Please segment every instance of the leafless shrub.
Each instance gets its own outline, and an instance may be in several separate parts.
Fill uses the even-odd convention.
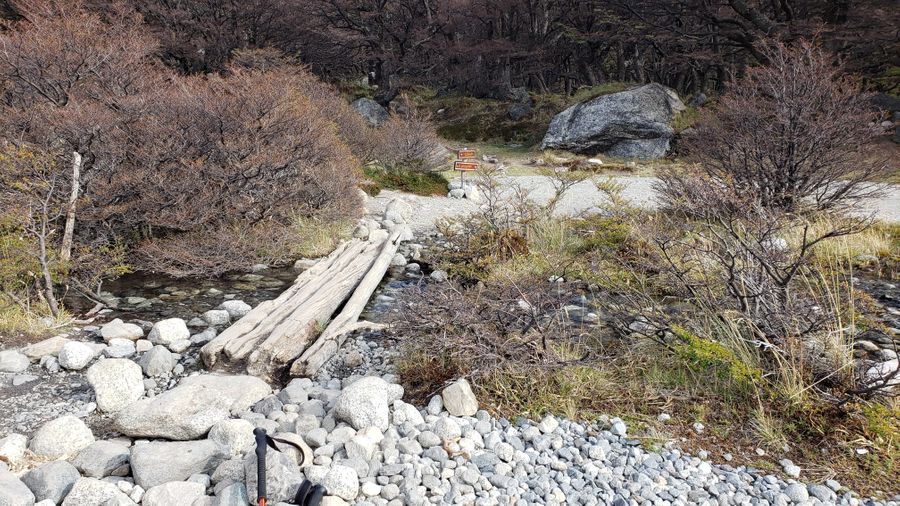
[[[875,138],[876,132],[868,126],[872,116],[867,95],[861,92],[858,80],[846,75],[829,54],[811,42],[800,40],[790,47],[777,42],[759,46],[769,64],[748,69],[745,77],[736,81],[721,98],[715,108],[704,113],[693,134],[684,138],[683,145],[698,165],[694,170],[681,173],[670,171],[663,173],[658,188],[665,206],[691,212],[698,210],[732,214],[762,209],[800,214],[813,212],[845,210],[878,193],[880,187],[871,181],[888,169],[888,164],[863,160],[863,148]]]
[[[433,125],[426,114],[420,111],[410,103],[406,96],[399,98],[401,104],[383,125],[375,131],[379,142],[373,155],[387,168],[416,171],[433,171],[445,168],[449,158],[447,150],[442,146]]]
[[[517,282],[490,282],[469,288],[450,283],[411,288],[401,297],[399,310],[393,313],[390,330],[394,335],[403,337],[406,345],[427,351],[430,356],[444,357],[452,361],[465,374],[482,375],[507,365],[549,367],[572,362],[574,353],[579,354],[574,360],[585,360],[590,356],[586,345],[591,335],[580,326],[572,325],[564,308],[573,295],[570,286],[545,280],[531,279]]]

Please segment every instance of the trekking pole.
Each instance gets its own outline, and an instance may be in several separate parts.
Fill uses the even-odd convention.
[[[255,437],[256,445],[257,467],[257,502],[258,506],[266,506],[267,502],[266,495],[266,455],[267,437],[265,429],[257,428],[253,432]]]

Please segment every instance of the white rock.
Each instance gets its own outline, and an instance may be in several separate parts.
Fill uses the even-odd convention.
[[[173,354],[165,347],[161,345],[157,345],[143,354],[138,362],[144,373],[148,376],[156,376],[168,374],[171,372],[177,363]]]
[[[131,505],[135,503],[121,492],[115,484],[94,478],[80,478],[75,484],[62,503],[63,506],[93,506],[114,504],[117,506]]]
[[[360,488],[361,493],[368,497],[374,497],[379,495],[381,491],[381,486],[373,482],[367,481],[362,484]]]
[[[94,437],[90,429],[79,419],[71,415],[65,415],[42,425],[34,434],[29,444],[29,449],[37,455],[53,459],[74,455],[94,442]]]
[[[81,477],[77,469],[66,461],[59,460],[45,463],[23,475],[22,480],[34,494],[36,501],[52,500],[54,504],[61,503],[63,499],[69,492],[77,481]]]
[[[403,397],[403,388],[395,384],[390,384],[380,377],[369,376],[360,379],[344,388],[336,403],[334,410],[334,415],[337,420],[345,421],[358,430],[371,426],[376,427],[383,431],[387,431],[389,424],[389,404]]]
[[[623,421],[619,420],[615,420],[612,424],[611,429],[610,427],[610,432],[617,436],[621,437],[625,437],[627,434],[627,425]]]
[[[556,418],[551,415],[546,415],[538,425],[538,427],[542,433],[547,434],[554,432],[559,426],[559,423]]]
[[[250,450],[254,443],[253,424],[243,419],[227,419],[219,422],[213,426],[209,433],[209,439],[219,444],[225,454],[229,457],[241,455]]]
[[[108,476],[127,476],[129,471],[130,450],[122,444],[112,441],[101,440],[93,443],[78,453],[77,457],[73,460],[73,464],[85,477],[104,478]],[[123,490],[127,494],[130,490]]]
[[[134,342],[126,339],[117,339],[119,338],[110,340],[109,345],[104,350],[104,356],[111,358],[123,358],[133,356],[136,352],[136,348]]]
[[[396,223],[407,223],[413,212],[411,205],[401,199],[394,199],[386,206],[384,214],[384,219]]]
[[[434,422],[432,430],[437,435],[444,441],[454,441],[460,438],[461,434],[461,429],[458,423],[451,418],[444,416]]]
[[[197,499],[205,495],[205,487],[198,483],[187,481],[175,481],[155,486],[147,490],[143,496],[142,505],[147,506],[171,506],[179,504],[190,505]]]
[[[229,312],[223,309],[216,309],[207,311],[202,314],[202,318],[210,325],[227,325],[230,321],[230,316]]]
[[[398,400],[393,403],[393,425],[399,425],[405,422],[409,422],[416,426],[424,423],[424,420],[421,414],[415,406],[406,403],[401,400]]]
[[[354,500],[359,492],[359,479],[356,470],[350,467],[341,465],[333,465],[328,471],[321,483],[326,489],[330,495],[337,496],[348,501]]]
[[[23,435],[12,433],[1,439],[0,440],[0,456],[7,460],[8,462],[15,463],[22,458],[27,447],[27,438]]]
[[[376,443],[367,437],[358,435],[356,435],[343,445],[349,459],[359,459],[366,462],[371,460],[376,448]]]
[[[65,344],[61,349],[58,355],[58,361],[60,366],[69,370],[82,370],[94,358],[95,354],[94,349],[84,343],[72,341]]]
[[[125,323],[120,319],[117,318],[103,325],[100,330],[100,334],[104,341],[108,343],[113,339],[126,339],[131,341],[135,341],[143,337],[144,333],[141,327],[137,325],[129,323]]]
[[[221,395],[215,390],[199,385],[182,385],[154,397],[140,400],[130,405],[127,409],[119,411],[114,421],[115,428],[123,434],[133,437],[147,437],[177,440],[189,440],[203,437],[215,424],[229,417],[232,400]]]
[[[266,382],[259,378],[247,375],[207,374],[185,377],[179,385],[201,385],[216,391],[220,395],[231,400],[231,411],[235,414],[247,411],[257,402],[272,393],[272,389]]]
[[[445,408],[452,416],[474,416],[478,409],[478,402],[472,390],[470,385],[466,379],[462,378],[443,389],[441,396]]]
[[[232,320],[237,320],[249,313],[253,309],[250,305],[240,300],[229,300],[220,304],[219,308],[228,312]]]
[[[176,341],[189,340],[190,333],[184,320],[177,318],[172,318],[156,322],[148,335],[148,339],[154,344],[158,344],[168,346]]]
[[[135,483],[145,489],[173,481],[184,481],[194,474],[205,473],[212,473],[224,460],[221,450],[215,442],[207,440],[176,442],[156,441],[137,444],[132,447],[130,463]]]
[[[86,374],[87,380],[94,389],[98,409],[106,413],[115,413],[141,398],[144,393],[143,377],[141,367],[133,361],[122,358],[100,360],[89,368]]]

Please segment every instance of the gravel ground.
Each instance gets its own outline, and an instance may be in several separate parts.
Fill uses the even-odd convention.
[[[437,219],[471,212],[477,209],[477,205],[472,201],[438,196],[428,197],[413,195],[384,189],[377,197],[368,199],[367,210],[375,215],[382,213],[386,204],[395,198],[401,197],[412,205],[415,211],[410,224],[413,232],[418,234],[428,230]],[[592,209],[597,202],[602,202],[604,197],[589,180],[572,187],[557,207],[557,215],[575,215]],[[655,177],[621,176],[614,179],[624,185],[623,195],[637,205],[644,207],[654,207],[654,192],[652,188]],[[890,185],[881,199],[865,202],[862,213],[874,213],[880,219],[887,221],[900,221],[900,187]],[[507,188],[517,185],[530,191],[533,199],[539,203],[544,203],[553,195],[553,190],[546,176],[515,176],[501,179]]]

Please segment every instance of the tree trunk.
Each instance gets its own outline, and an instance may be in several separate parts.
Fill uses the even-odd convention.
[[[80,189],[80,183],[82,164],[82,157],[77,151],[73,151],[72,174],[72,185],[67,210],[65,226],[60,249],[60,258],[61,262],[66,263],[71,259],[71,254],[76,216],[77,201]]]

